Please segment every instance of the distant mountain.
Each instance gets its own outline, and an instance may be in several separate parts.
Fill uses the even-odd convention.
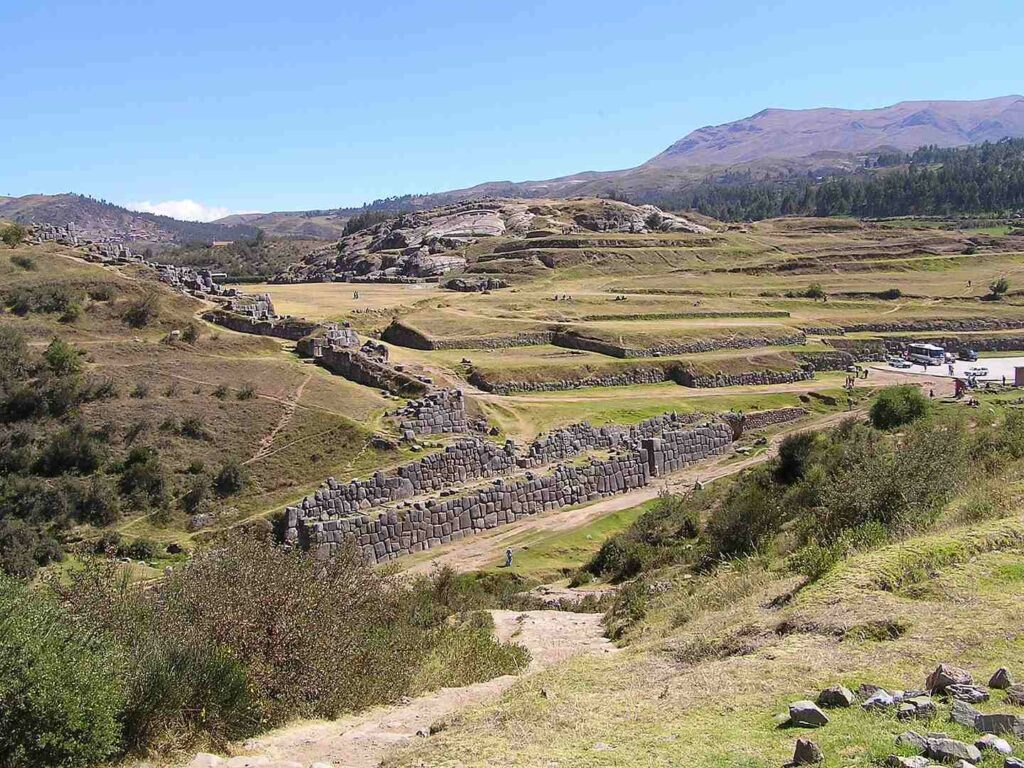
[[[723,125],[700,128],[673,144],[641,167],[674,168],[700,166],[726,166],[767,160],[807,157],[824,152],[855,154],[887,148],[908,151],[924,146],[955,147],[1012,137],[1024,137],[1024,96],[1009,96],[979,101],[910,101],[879,109],[859,110],[825,108],[802,110],[766,109],[750,117]]]
[[[191,242],[207,242],[231,240],[254,237],[258,231],[256,227],[243,223],[201,222],[188,222],[154,214],[137,212],[103,201],[77,194],[59,194],[55,195],[28,195],[20,197],[0,197],[0,219],[30,224],[35,223],[61,225],[73,223],[81,237],[93,240],[111,240],[139,245],[181,244]]]

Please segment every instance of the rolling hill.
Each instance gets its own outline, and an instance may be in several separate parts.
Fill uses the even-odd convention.
[[[188,222],[154,214],[134,211],[84,195],[69,193],[54,195],[35,194],[18,197],[0,197],[0,220],[9,220],[27,224],[43,223],[61,226],[72,223],[84,239],[99,241],[111,240],[140,246],[233,240],[255,236],[258,227],[242,222]]]

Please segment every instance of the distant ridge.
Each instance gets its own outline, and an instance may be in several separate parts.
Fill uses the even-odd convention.
[[[153,245],[186,243],[195,241],[208,242],[254,237],[258,229],[252,225],[215,222],[186,222],[165,216],[134,211],[83,195],[68,193],[55,195],[27,195],[19,197],[0,197],[0,218],[28,224],[45,223],[57,225],[74,224],[80,235],[87,239],[100,240],[113,238],[119,241]]]

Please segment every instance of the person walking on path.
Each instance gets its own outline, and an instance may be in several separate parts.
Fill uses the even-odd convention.
[[[505,554],[505,567],[510,568],[513,564],[513,551],[511,548],[507,548]]]

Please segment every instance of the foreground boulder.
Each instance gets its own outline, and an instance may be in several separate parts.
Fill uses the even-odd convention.
[[[960,759],[973,764],[981,760],[980,750],[973,745],[949,738],[927,738],[926,756],[934,760],[945,762],[955,762]]]
[[[1003,755],[1012,755],[1012,748],[1008,742],[1001,738],[993,734],[985,734],[975,742],[975,746],[982,751],[993,751]]]
[[[1011,703],[1020,706],[1024,706],[1024,684],[1014,684],[1005,689],[1006,696],[1006,700]]]
[[[990,688],[1004,690],[1011,687],[1014,683],[1011,673],[1004,667],[1000,667],[991,677],[988,684]]]
[[[819,727],[828,724],[829,718],[815,703],[808,700],[802,700],[789,704],[790,725],[801,727]]]
[[[945,693],[947,688],[952,685],[969,685],[973,684],[973,677],[968,671],[951,665],[941,664],[937,669],[928,676],[926,683],[926,688],[933,693]]]
[[[818,745],[809,739],[799,738],[796,742],[793,759],[791,765],[813,765],[824,761],[824,754]]]
[[[932,764],[926,757],[920,756],[913,756],[909,757],[894,755],[889,755],[885,762],[886,768],[927,768]]]
[[[856,699],[854,693],[844,686],[839,685],[832,686],[821,691],[817,699],[818,706],[826,708],[844,708],[852,706]]]

